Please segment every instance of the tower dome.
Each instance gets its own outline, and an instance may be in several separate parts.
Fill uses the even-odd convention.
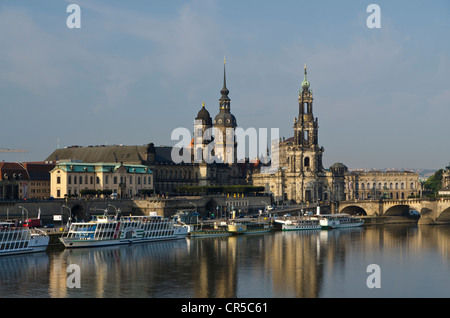
[[[201,120],[203,124],[211,125],[212,123],[212,119],[209,112],[207,111],[205,107],[205,103],[203,101],[202,106],[201,110],[198,113],[196,118],[194,119],[199,120]]]

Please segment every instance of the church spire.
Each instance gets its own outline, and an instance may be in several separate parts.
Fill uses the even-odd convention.
[[[220,92],[222,96],[221,97],[219,101],[220,101],[220,110],[225,110],[226,108],[229,112],[230,106],[230,100],[228,96],[229,92],[229,91],[226,86],[226,71],[225,67],[226,61],[224,56],[224,72],[223,87],[221,91]]]

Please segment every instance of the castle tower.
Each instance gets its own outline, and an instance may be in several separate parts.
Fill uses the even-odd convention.
[[[237,152],[236,154],[237,145],[235,137],[235,129],[237,125],[235,116],[230,111],[230,98],[228,97],[229,91],[226,86],[226,82],[225,59],[224,60],[224,72],[223,87],[220,92],[222,96],[219,100],[220,109],[214,120],[215,155],[221,162],[231,164],[236,163],[237,159]]]
[[[200,163],[205,161],[205,150],[207,146],[212,140],[212,120],[209,113],[205,108],[205,104],[203,101],[202,107],[198,113],[194,123],[194,163]]]

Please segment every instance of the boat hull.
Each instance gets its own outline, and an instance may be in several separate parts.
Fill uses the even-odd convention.
[[[212,237],[231,236],[235,234],[230,232],[226,231],[191,231],[190,233],[190,237],[198,238],[211,237]]]
[[[301,231],[316,230],[320,230],[322,227],[319,225],[310,226],[298,225],[283,225],[282,227],[282,231]]]
[[[37,245],[23,249],[8,250],[0,251],[0,256],[4,256],[21,254],[36,253],[41,252],[45,252],[48,246],[48,241],[49,243],[48,237],[46,241],[47,242],[45,245],[45,240],[42,245]]]
[[[184,239],[187,235],[176,235],[172,236],[165,237],[145,238],[136,238],[122,239],[100,240],[80,240],[68,238],[59,238],[66,248],[75,248],[96,247],[100,247],[116,245],[139,244],[160,241],[175,240]]]

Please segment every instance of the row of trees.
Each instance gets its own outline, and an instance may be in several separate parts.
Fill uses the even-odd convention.
[[[262,186],[240,185],[218,186],[194,186],[184,185],[186,186],[181,186],[175,189],[178,193],[201,194],[215,194],[222,193],[226,194],[233,193],[241,193],[245,194],[254,193],[264,192],[265,188]]]
[[[105,196],[109,196],[114,192],[110,189],[102,189],[104,190],[97,189],[99,190],[93,189],[81,189],[79,195],[82,196],[101,197],[102,195]],[[153,195],[153,190],[147,189],[143,189],[141,190],[140,191],[140,196],[149,196]],[[78,195],[72,195],[70,196],[78,197]]]

